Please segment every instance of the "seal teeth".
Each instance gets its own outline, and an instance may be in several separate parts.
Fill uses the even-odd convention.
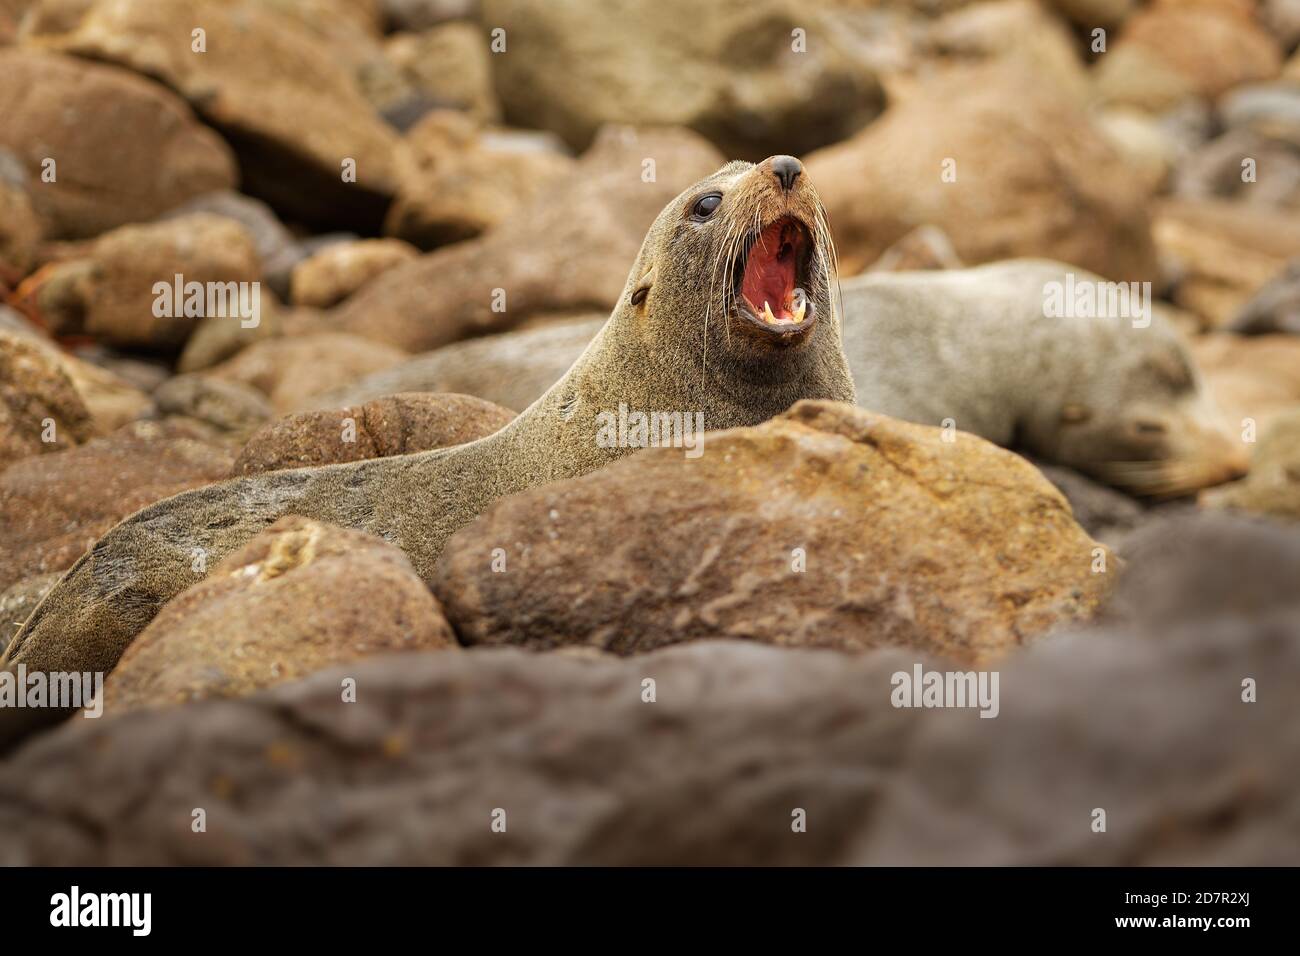
[[[792,313],[795,325],[803,321],[806,310],[806,299],[801,290],[797,289],[793,298],[793,306]]]
[[[765,299],[764,304],[764,313],[765,321],[769,324],[776,324],[778,321],[771,310],[769,302]]]

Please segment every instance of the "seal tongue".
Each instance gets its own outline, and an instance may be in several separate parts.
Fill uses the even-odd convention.
[[[755,242],[747,258],[741,290],[752,311],[761,318],[770,312],[769,321],[796,323],[802,321],[802,308],[795,312],[796,262],[805,241],[803,232],[795,221],[789,218],[782,218],[765,228]]]

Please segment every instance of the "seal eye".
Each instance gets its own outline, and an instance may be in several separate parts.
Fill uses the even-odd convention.
[[[719,206],[722,198],[721,194],[716,193],[712,193],[702,197],[695,202],[691,214],[692,218],[701,221],[707,220]]]

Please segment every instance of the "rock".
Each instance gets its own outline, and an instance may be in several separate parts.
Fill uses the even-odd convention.
[[[371,374],[346,385],[312,396],[305,407],[311,409],[358,405],[397,392],[448,392],[468,394],[517,412],[524,410],[564,375],[608,318],[603,314],[590,314],[570,320],[549,322],[538,326],[448,345]]]
[[[906,234],[884,251],[881,255],[867,270],[873,272],[960,269],[965,265],[954,249],[951,240],[943,230],[933,226],[920,226]]]
[[[4,653],[5,649],[34,609],[62,575],[60,571],[23,579],[0,593],[0,656]]]
[[[1132,13],[1136,6],[1135,0],[1049,0],[1050,6],[1077,26],[1089,29],[1097,27],[1111,27],[1119,25]]]
[[[247,436],[274,416],[274,411],[268,399],[252,385],[192,373],[175,376],[159,387],[153,397],[161,416],[178,416],[196,421],[239,439]]]
[[[894,675],[922,662],[894,648],[853,656],[732,641],[700,642],[626,659],[527,653],[516,649],[381,656],[244,699],[200,702],[168,713],[69,721],[0,764],[0,863],[7,865],[799,865],[1288,865],[1293,859],[1293,822],[1300,810],[1299,696],[1286,692],[1300,680],[1300,643],[1246,617],[1235,626],[1190,633],[1185,640],[1144,641],[1121,629],[1048,642],[1000,667],[1000,715],[891,707]],[[1093,806],[1116,808],[1103,839],[1089,829]],[[1244,707],[1236,690],[1245,674],[1259,678],[1259,701]],[[207,809],[207,836],[196,840],[186,821],[196,805]],[[347,676],[357,681],[357,702],[342,704],[339,684]],[[807,810],[808,832],[791,835],[792,808]],[[495,807],[507,812],[506,833],[483,824]],[[641,699],[644,679],[656,680],[656,703]],[[156,785],[159,766],[167,768],[167,787]]]
[[[196,438],[194,430],[173,424],[138,422],[59,454],[34,456],[12,464],[0,474],[0,562],[0,591],[22,578],[66,569],[113,526],[144,506],[182,491],[226,478],[234,457],[227,449]]]
[[[1098,482],[1070,468],[1035,460],[1035,464],[1043,474],[1067,499],[1075,519],[1089,535],[1113,548],[1118,547],[1125,538],[1148,521],[1148,510],[1136,499],[1125,493]]]
[[[283,215],[319,227],[347,227],[375,233],[396,185],[395,155],[399,142],[363,98],[346,66],[336,61],[333,48],[296,18],[247,0],[93,0],[75,22],[36,23],[29,33],[29,42],[124,66],[155,78],[179,93],[231,143],[239,157],[244,191],[267,201]],[[196,23],[206,31],[206,51],[195,56],[188,42],[175,42],[175,37],[189,37]],[[345,178],[351,159],[355,181]]]
[[[326,669],[390,652],[455,648],[455,638],[435,599],[398,548],[375,536],[290,515],[277,521],[215,567],[210,574],[169,602],[128,648],[104,685],[104,712],[114,715],[141,708],[158,708],[206,698],[242,696]]]
[[[209,313],[227,323],[260,322],[260,292],[253,298],[261,271],[253,242],[243,228],[231,219],[210,214],[197,214],[148,224],[124,226],[102,236],[90,248],[87,256],[50,265],[32,285],[32,303],[53,333],[64,336],[89,335],[112,345],[167,351],[180,348],[196,324],[196,319]],[[203,294],[196,298],[198,316],[190,309],[191,283],[201,284]],[[238,307],[246,301],[258,310],[246,320]],[[175,294],[177,275],[185,289],[179,300]],[[221,301],[210,295],[214,288],[221,289]],[[162,293],[154,287],[160,282],[168,288]]]
[[[500,120],[500,108],[493,88],[488,35],[479,26],[465,22],[451,22],[417,33],[402,33],[389,38],[384,47],[384,54],[414,90],[432,104],[465,111],[479,121],[490,122]]]
[[[1300,0],[1263,0],[1261,13],[1265,22],[1284,50],[1295,50],[1300,43]]]
[[[1122,155],[1125,162],[1151,195],[1163,191],[1171,171],[1181,160],[1178,144],[1159,120],[1142,111],[1122,107],[1101,111],[1094,116],[1097,128]]]
[[[293,269],[291,283],[291,301],[296,305],[327,308],[345,299],[380,274],[417,257],[419,252],[408,243],[395,239],[372,239],[332,245],[297,264]]]
[[[406,353],[390,346],[345,334],[322,332],[289,338],[270,339],[256,343],[206,372],[216,378],[251,385],[266,395],[277,412],[284,413],[298,407],[311,396],[374,371],[393,366],[409,357]]]
[[[31,201],[26,171],[20,161],[11,153],[0,149],[0,284],[17,285],[19,279],[26,275],[34,263],[43,232],[43,227]]]
[[[478,15],[479,0],[382,0],[381,4],[384,21],[392,31],[415,31],[427,29],[450,20],[473,19]]]
[[[1221,198],[1257,204],[1267,208],[1288,205],[1300,208],[1300,150],[1250,130],[1242,128],[1230,130],[1198,151],[1179,167],[1173,186],[1174,195],[1192,200]],[[1253,161],[1255,174],[1247,180],[1246,161]]]
[[[511,328],[532,317],[591,310],[607,312],[621,293],[627,273],[655,216],[679,190],[721,167],[721,156],[699,137],[685,130],[640,130],[613,127],[605,132],[568,175],[480,238],[442,249],[385,273],[339,306],[331,320],[336,329],[419,352],[464,338]],[[645,156],[655,159],[655,181],[647,183],[641,179]],[[505,311],[494,311],[498,288],[505,293]]]
[[[1213,98],[1241,84],[1272,78],[1280,71],[1281,55],[1276,42],[1254,19],[1249,6],[1242,9],[1219,3],[1188,3],[1183,0],[1158,0],[1126,20],[1122,31],[1098,62],[1094,79],[1101,99],[1109,103],[1121,103],[1155,111],[1173,105],[1186,96]]]
[[[150,219],[197,194],[233,187],[238,175],[231,151],[216,134],[200,125],[182,101],[151,82],[118,68],[30,50],[0,48],[0,72],[7,80],[0,89],[0,146],[22,159],[33,188],[31,199],[49,238],[86,238],[130,222]],[[45,182],[42,173],[55,175],[55,182]]]
[[[1224,328],[1268,281],[1280,273],[1289,260],[1300,256],[1300,224],[1293,212],[1219,200],[1168,200],[1157,204],[1152,230],[1161,257],[1163,270],[1177,281],[1171,296],[1176,304],[1200,315],[1207,328]]]
[[[708,434],[694,461],[680,447],[647,450],[579,479],[555,482],[500,500],[449,540],[435,571],[433,586],[463,644],[512,644],[535,649],[583,643],[624,654],[714,635],[786,645],[857,650],[892,645],[973,662],[990,660],[1065,623],[1085,619],[1111,586],[1108,574],[1091,572],[1096,544],[1074,522],[1064,498],[1025,460],[962,432],[954,444],[941,441],[939,430],[893,420],[842,404],[804,401],[765,425]],[[495,549],[503,549],[506,573],[497,573]]]
[[[144,391],[118,374],[63,351],[52,343],[43,343],[44,350],[62,369],[72,383],[90,415],[94,434],[107,435],[149,411],[153,403]]]
[[[882,94],[877,77],[842,50],[836,40],[836,21],[827,14],[778,0],[721,0],[703,5],[687,0],[663,0],[654,4],[619,3],[617,12],[594,18],[587,9],[539,0],[484,0],[482,23],[505,30],[506,52],[491,57],[495,85],[508,122],[556,131],[575,149],[586,149],[601,125],[632,120],[646,125],[685,126],[702,133],[731,158],[758,160],[774,154],[799,154],[842,139],[873,119],[881,108]],[[794,30],[802,30],[807,53],[797,51]]]
[[[1291,261],[1285,269],[1262,286],[1258,291],[1240,310],[1229,325],[1228,331],[1246,335],[1255,335],[1277,333],[1300,335],[1300,258]]]
[[[1156,269],[1145,207],[1148,195],[1119,154],[1069,98],[1052,90],[1013,64],[960,71],[943,76],[889,110],[876,122],[851,139],[808,156],[805,164],[833,223],[843,274],[860,273],[905,233],[922,225],[938,225],[953,239],[959,257],[971,264],[1019,256],[1045,257],[1070,262],[1113,279],[1151,280]]]
[[[232,475],[245,475],[274,470],[322,465],[405,454],[461,444],[495,433],[515,417],[511,411],[470,396],[451,394],[408,393],[391,395],[357,406],[331,411],[302,412],[267,425],[251,437],[234,465]]]
[[[1300,404],[1273,418],[1268,427],[1260,436],[1252,458],[1251,470],[1245,479],[1220,488],[1201,492],[1200,503],[1209,507],[1256,514],[1292,521],[1300,521]],[[1295,580],[1290,584],[1294,591]]]
[[[1248,426],[1247,419],[1253,421],[1257,436],[1265,431],[1278,414],[1300,404],[1300,339],[1287,335],[1264,335],[1245,337],[1228,334],[1202,336],[1191,344],[1194,357],[1218,403],[1227,415],[1244,430]]]
[[[243,322],[233,322],[222,316],[205,317],[199,320],[176,361],[176,370],[181,373],[190,373],[208,369],[230,358],[253,344],[278,338],[286,334],[286,327],[294,323],[289,315],[278,306],[273,309],[265,309],[259,324],[245,329]],[[316,324],[310,321],[297,323],[304,330]],[[298,310],[300,312],[308,312],[315,318],[316,310]]]
[[[208,193],[186,202],[166,214],[163,218],[186,217],[194,213],[209,213],[232,219],[243,227],[253,241],[262,270],[262,277],[283,302],[289,299],[289,279],[292,269],[305,255],[292,235],[265,203],[234,191]]]
[[[0,470],[27,456],[60,451],[88,441],[94,432],[92,418],[75,386],[50,349],[29,338],[0,330]]]
[[[385,221],[385,231],[426,249],[474,237],[490,229],[530,203],[573,171],[574,161],[537,134],[514,131],[487,131],[476,126],[472,120],[447,110],[428,113],[407,135],[409,164],[404,168],[400,189]]]
[[[1241,87],[1233,90],[1220,100],[1219,109],[1223,121],[1230,129],[1243,129],[1288,145],[1293,150],[1300,151],[1300,86],[1290,80]]]

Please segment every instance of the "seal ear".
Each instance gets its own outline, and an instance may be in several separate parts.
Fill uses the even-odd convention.
[[[649,271],[644,274],[630,296],[630,300],[633,305],[640,305],[645,299],[654,282],[656,270],[656,267],[652,266]]]

